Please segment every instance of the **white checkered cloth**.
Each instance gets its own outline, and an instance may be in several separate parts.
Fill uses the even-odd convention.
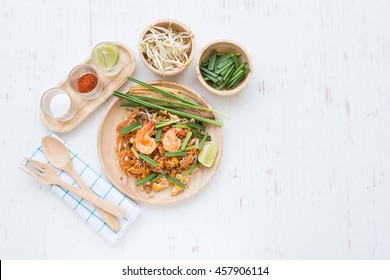
[[[140,207],[119,191],[100,174],[92,168],[66,145],[71,155],[73,166],[80,176],[95,194],[105,200],[121,207],[128,214],[123,218],[119,218],[121,229],[117,232],[112,231],[103,220],[93,205],[70,192],[56,185],[51,185],[50,188],[53,191],[77,213],[81,218],[107,241],[111,244],[113,244],[121,238],[138,215],[140,211]],[[45,163],[49,163],[45,156],[40,145],[30,158]],[[67,174],[67,173],[57,169],[59,176],[66,182],[77,187],[77,184],[72,177]],[[58,136],[52,134],[52,136],[62,141]]]

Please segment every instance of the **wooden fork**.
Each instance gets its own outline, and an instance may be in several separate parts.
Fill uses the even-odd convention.
[[[60,178],[56,172],[55,168],[49,165],[28,158],[24,158],[24,161],[20,164],[19,168],[23,171],[37,180],[41,183],[48,185],[53,184],[61,186],[73,193],[95,205],[118,217],[125,217],[126,213],[123,209],[96,196],[95,195],[73,186],[65,182]]]

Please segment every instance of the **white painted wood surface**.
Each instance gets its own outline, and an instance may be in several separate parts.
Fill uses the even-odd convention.
[[[0,259],[142,258],[196,258],[312,259],[390,259],[390,135],[388,126],[390,117],[390,2],[357,0],[341,1],[252,1],[248,0],[202,1],[21,1],[1,0],[0,5],[0,123],[1,130],[0,189]],[[182,203],[163,207],[143,205],[141,214],[121,242],[114,246],[108,245],[52,193],[19,172],[17,165],[20,158],[30,154],[49,131],[41,122],[37,111],[40,97],[45,90],[56,84],[101,41],[119,41],[128,45],[135,53],[140,33],[149,23],[162,18],[174,18],[188,24],[196,35],[197,56],[203,46],[214,39],[227,38],[243,44],[252,56],[255,67],[250,85],[237,96],[223,98],[211,95],[202,89],[195,75],[194,63],[181,75],[173,79],[197,90],[217,109],[230,115],[223,128],[225,148],[220,168],[210,184],[194,198]],[[98,127],[109,100],[76,129],[61,135],[74,150],[78,151],[94,166],[101,169],[95,147]],[[138,54],[135,76],[142,80],[158,79],[140,61]]]

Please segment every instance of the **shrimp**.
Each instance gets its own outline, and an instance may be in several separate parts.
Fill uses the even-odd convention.
[[[155,139],[150,137],[150,135],[153,130],[154,126],[154,122],[150,121],[145,125],[136,133],[135,140],[135,148],[140,152],[148,155],[152,153],[156,148],[156,143]]]
[[[177,133],[181,130],[179,130],[175,128],[170,128],[165,134],[162,140],[163,147],[166,151],[171,152],[177,151],[180,148],[182,141],[181,139],[177,137]]]

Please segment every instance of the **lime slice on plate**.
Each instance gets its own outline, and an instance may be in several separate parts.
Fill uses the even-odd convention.
[[[211,167],[214,163],[216,159],[218,151],[214,144],[210,143],[210,144],[205,145],[201,151],[198,157],[198,161],[203,165],[207,167]]]

